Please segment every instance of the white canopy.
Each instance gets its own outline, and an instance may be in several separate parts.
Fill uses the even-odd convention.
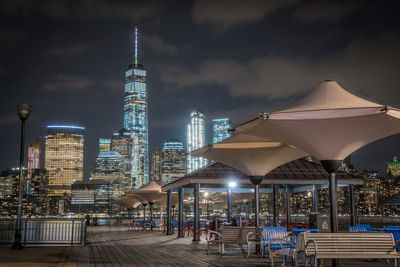
[[[309,153],[320,160],[342,160],[351,153],[365,145],[380,139],[400,132],[400,110],[368,101],[351,94],[334,81],[324,81],[317,88],[291,107],[278,112],[266,113],[236,128],[237,133],[245,134],[263,138],[269,138],[290,144]]]
[[[165,203],[167,198],[167,194],[166,192],[162,192],[161,186],[159,185],[153,181],[152,181],[147,184],[143,186],[138,189],[134,190],[128,192],[125,197],[132,198],[140,199],[141,203],[160,202]],[[172,202],[174,205],[177,201],[177,198],[176,193],[172,193]]]
[[[242,134],[239,134],[215,144],[210,144],[200,149],[191,152],[191,156],[202,156],[202,157],[229,165],[239,170],[245,174],[251,176],[265,176],[268,172],[281,165],[293,160],[306,156],[307,153],[292,146],[286,145],[276,141]]]
[[[120,197],[122,198],[118,198],[115,200],[119,202],[123,205],[128,208],[137,208],[141,203],[142,202],[134,198],[130,197]]]

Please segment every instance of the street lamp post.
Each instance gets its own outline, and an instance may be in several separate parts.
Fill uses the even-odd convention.
[[[18,114],[21,121],[21,132],[20,149],[20,153],[19,176],[18,199],[17,213],[17,217],[14,243],[12,246],[13,249],[22,249],[23,247],[21,240],[21,226],[22,204],[22,196],[23,178],[23,174],[24,152],[24,146],[25,122],[28,118],[31,110],[31,106],[27,104],[19,104],[18,107]]]

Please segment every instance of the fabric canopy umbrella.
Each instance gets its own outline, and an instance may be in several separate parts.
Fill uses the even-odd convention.
[[[141,203],[141,201],[137,199],[129,197],[122,197],[120,198],[116,198],[116,201],[120,203],[126,207],[126,208],[131,209],[129,208],[134,208],[134,209],[138,207]]]
[[[268,172],[281,165],[307,155],[307,153],[292,146],[283,144],[275,139],[250,136],[239,132],[234,136],[215,144],[210,144],[202,148],[191,152],[191,156],[201,156],[211,160],[224,163],[233,167],[248,175],[254,186],[255,210],[255,227],[259,228],[259,186],[265,176]]]
[[[313,91],[289,108],[277,112],[267,113],[235,128],[235,132],[262,138],[270,138],[291,145],[308,152],[319,160],[330,175],[329,183],[330,189],[330,202],[331,228],[333,232],[337,232],[336,184],[335,172],[339,169],[344,158],[359,148],[369,143],[400,132],[400,110],[395,108],[371,102],[358,97],[346,91],[336,81],[324,81]]]

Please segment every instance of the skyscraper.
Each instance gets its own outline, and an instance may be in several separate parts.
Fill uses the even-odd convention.
[[[160,148],[159,147],[155,147],[152,149],[151,160],[151,180],[161,185],[161,172],[162,156],[162,152]]]
[[[389,174],[389,173],[393,176],[400,176],[400,163],[397,159],[397,157],[394,157],[392,162],[386,162],[386,173]]]
[[[135,181],[131,175],[132,169],[132,165],[133,159],[132,161],[133,142],[134,138],[132,136],[130,132],[125,129],[122,129],[117,132],[115,132],[111,138],[111,151],[117,152],[121,155],[123,159],[124,169],[124,178],[121,182],[121,187],[125,187],[124,192],[132,188],[135,188]]]
[[[31,191],[31,182],[32,174],[33,170],[38,169],[40,169],[40,143],[29,143],[28,146],[28,159],[27,178],[27,184],[26,191],[29,195]]]
[[[48,172],[49,178],[49,186],[59,187],[53,191],[54,195],[69,193],[71,184],[75,181],[79,181],[83,179],[83,164],[84,142],[84,127],[70,126],[51,125],[47,127],[47,133],[45,145],[45,168]]]
[[[100,138],[99,141],[99,152],[101,152],[110,151],[111,149],[111,139],[109,138]]]
[[[190,173],[206,165],[209,162],[205,158],[201,157],[192,157],[190,154],[191,151],[201,148],[205,145],[205,117],[204,113],[200,110],[191,113],[191,122],[187,126],[187,153],[188,151],[187,158],[187,164],[186,173]]]
[[[164,143],[162,150],[161,179],[162,186],[184,176],[185,174],[185,153],[183,144],[178,140],[173,138]]]
[[[125,73],[125,84],[124,107],[124,128],[129,132],[133,139],[133,145],[131,161],[132,169],[131,175],[133,182],[132,184],[133,188],[137,188],[149,182],[148,146],[148,115],[146,78],[147,72],[142,65],[138,64],[137,41],[138,33],[138,29],[136,25],[135,30],[135,50],[134,63],[128,66],[128,68]]]
[[[213,143],[216,143],[221,141],[231,136],[232,135],[229,131],[229,130],[232,126],[231,122],[229,118],[222,118],[220,119],[214,119],[213,122]]]
[[[113,195],[118,196],[122,195],[125,191],[127,187],[125,183],[126,181],[124,171],[125,164],[125,160],[118,152],[114,151],[103,151],[99,153],[99,154],[96,160],[95,170],[91,173],[91,180],[103,180],[109,182],[113,185]]]

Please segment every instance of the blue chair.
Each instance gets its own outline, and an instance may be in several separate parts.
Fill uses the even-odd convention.
[[[287,231],[286,227],[263,227],[262,230],[262,235],[263,241],[262,239],[263,249],[263,255],[264,259],[266,255],[266,249],[268,245],[272,239],[281,239],[287,236]],[[271,248],[274,249],[282,249],[280,244],[281,243],[277,242],[271,244]],[[287,246],[283,246],[286,247],[291,247],[288,243]]]
[[[388,233],[392,233],[395,244],[400,238],[400,226],[386,226],[385,231],[383,232]],[[398,248],[395,249],[398,251],[400,251],[400,249]],[[389,264],[389,259],[387,259],[387,263]],[[399,263],[399,260],[398,261]]]
[[[369,228],[361,226],[350,226],[349,228],[349,232],[370,232],[370,229],[372,228]]]
[[[369,224],[359,224],[355,225],[355,227],[359,227],[364,228],[371,229],[371,225]]]

